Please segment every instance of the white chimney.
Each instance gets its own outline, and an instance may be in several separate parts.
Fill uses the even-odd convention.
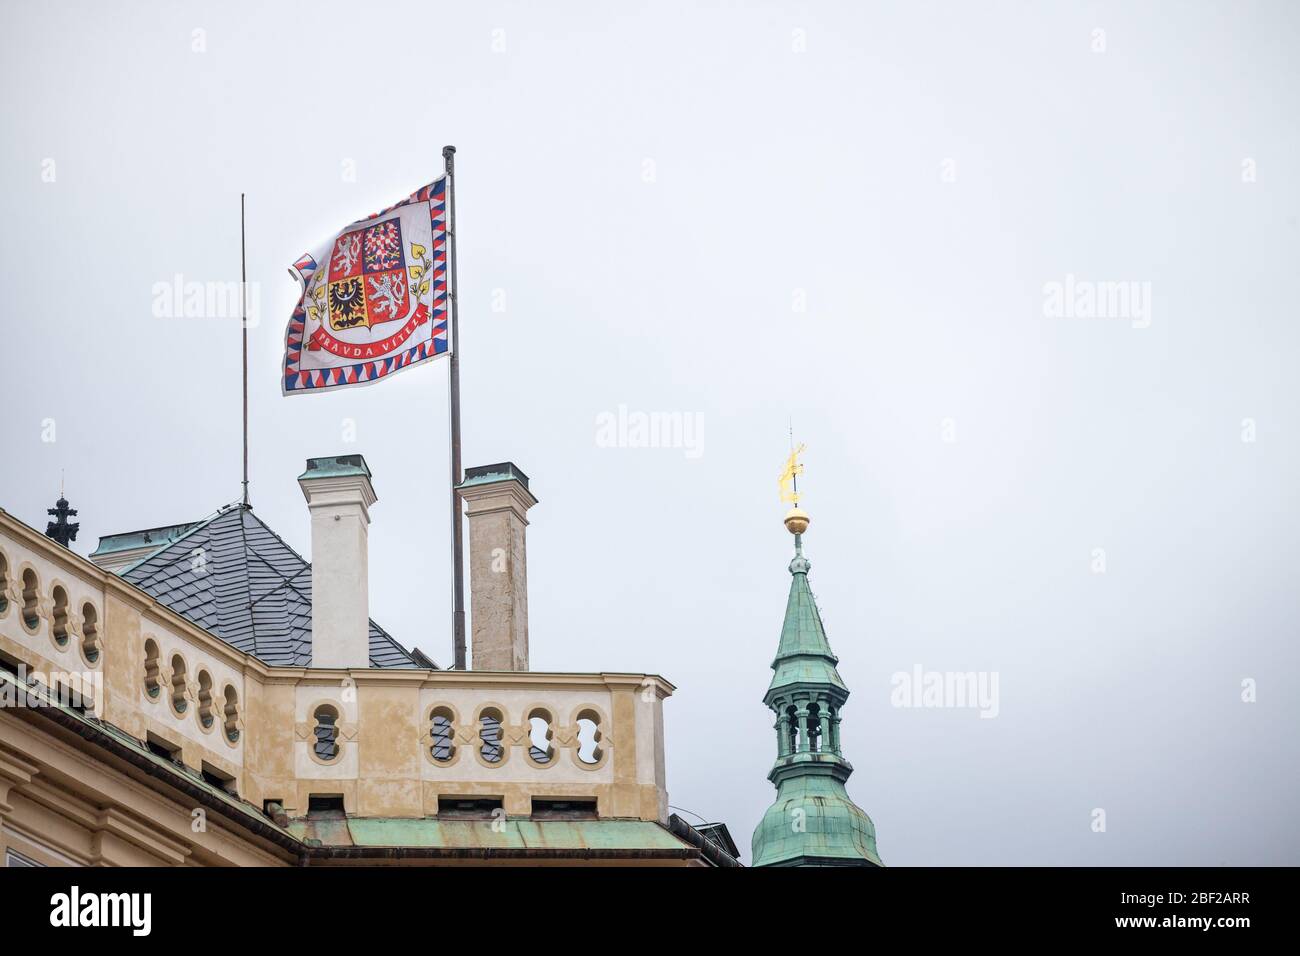
[[[511,462],[468,468],[459,489],[461,499],[466,502],[469,528],[471,595],[471,665],[474,670],[523,671],[529,670],[526,553],[527,511],[538,502],[528,488],[528,477]]]
[[[312,666],[320,668],[369,668],[368,553],[369,507],[377,501],[369,470],[362,455],[310,459],[298,480],[311,514],[312,613]]]

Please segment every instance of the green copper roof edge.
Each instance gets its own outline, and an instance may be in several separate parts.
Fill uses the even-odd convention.
[[[839,657],[833,653],[811,650],[793,650],[783,654],[779,654],[772,660],[771,669],[776,669],[779,664],[806,659],[827,662],[833,666],[839,664]]]
[[[853,773],[852,764],[841,755],[827,752],[819,754],[791,755],[777,758],[769,772],[767,778],[779,792],[782,782],[797,777],[812,777],[821,776],[834,778],[844,785]],[[807,760],[796,759],[801,755],[825,759]]]
[[[193,527],[194,522],[182,522],[178,523],[133,531],[100,536],[96,549],[89,554],[90,558],[117,553],[146,545],[158,546],[158,539],[167,543],[177,540]],[[145,541],[139,536],[156,534],[162,532],[176,532],[175,537],[167,535],[162,538]]]
[[[349,455],[325,456],[307,459],[305,471],[299,476],[297,480],[309,480],[318,478],[363,475],[369,479],[373,476],[363,456],[359,454]]]
[[[855,854],[851,856],[826,856],[805,854],[796,857],[784,858],[779,861],[762,864],[762,866],[779,868],[786,867],[827,867],[870,866],[883,869],[887,867],[878,855],[866,856]]]
[[[508,480],[516,480],[525,488],[529,488],[529,478],[518,465],[511,461],[504,461],[466,468],[461,483],[456,487],[466,487]]]
[[[145,563],[162,551],[167,549],[184,540],[208,526],[213,521],[227,513],[233,507],[241,507],[239,500],[222,506],[215,512],[197,522],[183,534],[162,544],[157,548],[135,561],[114,572],[121,577]]]
[[[484,475],[466,479],[456,486],[459,489],[509,481],[515,481],[519,480],[515,476],[508,474],[494,474],[490,475]]]
[[[802,658],[784,658],[774,663],[771,669],[775,672],[769,684],[769,691],[777,688],[802,684],[811,686],[820,685],[837,688],[846,693],[847,688],[835,665],[824,658],[811,656]]]
[[[415,818],[380,818],[350,817],[345,821],[354,846],[396,846],[467,846],[505,849],[558,850],[607,849],[611,850],[684,849],[688,846],[659,823],[634,819],[561,820],[534,820],[530,818],[507,818],[499,829],[488,826],[481,820],[452,820],[435,817]]]

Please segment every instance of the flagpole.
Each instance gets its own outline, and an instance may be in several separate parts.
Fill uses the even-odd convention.
[[[461,345],[458,326],[457,242],[455,228],[454,146],[448,145],[442,149],[447,179],[448,205],[447,229],[448,245],[448,269],[450,277],[449,302],[449,338],[451,343],[449,374],[450,409],[452,564],[453,602],[454,666],[456,670],[466,670],[466,645],[463,573],[463,518],[458,486],[462,480],[459,354]]]
[[[241,192],[241,285],[242,369],[243,409],[243,461],[242,484],[242,507],[247,510],[250,506],[249,497],[248,411],[248,342],[245,220],[245,194]]]

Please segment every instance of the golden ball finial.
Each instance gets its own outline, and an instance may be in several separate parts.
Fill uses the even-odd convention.
[[[788,511],[784,518],[784,523],[788,531],[793,534],[800,535],[805,532],[810,522],[810,517],[806,512],[796,506]]]

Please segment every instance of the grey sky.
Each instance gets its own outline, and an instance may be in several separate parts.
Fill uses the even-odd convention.
[[[65,470],[86,554],[102,534],[195,519],[239,496],[239,333],[235,321],[153,317],[154,283],[238,279],[240,190],[248,192],[249,279],[260,284],[260,325],[251,333],[252,498],[257,514],[306,555],[308,519],[295,479],[309,456],[360,451],[375,471],[370,612],[401,641],[449,663],[445,361],[360,390],[282,399],[277,380],[284,326],[299,291],[285,268],[344,224],[399,200],[441,170],[440,146],[457,144],[466,465],[513,459],[533,478],[529,571],[533,669],[659,671],[680,688],[666,706],[671,802],[729,825],[743,848],[771,796],[772,719],[761,703],[784,609],[791,549],[775,487],[791,420],[806,445],[810,575],[851,696],[844,718],[851,794],[873,817],[886,864],[1234,864],[1297,863],[1300,565],[1296,275],[1300,240],[1300,10],[1288,3],[993,3],[443,4],[5,3],[1,17],[4,389],[0,506],[41,528]],[[1000,713],[891,707],[891,674],[924,670],[997,672]],[[601,447],[595,422],[619,409],[701,416],[700,450]],[[1047,315],[1045,283],[1149,282],[1148,313],[1096,319]],[[1257,680],[1257,703],[1241,702],[1245,678]]]

